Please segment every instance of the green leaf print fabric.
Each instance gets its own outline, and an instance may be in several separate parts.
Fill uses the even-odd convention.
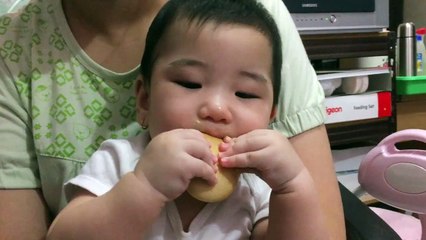
[[[76,174],[85,162],[104,140],[111,138],[125,138],[136,135],[140,131],[140,127],[135,121],[135,106],[134,85],[138,72],[137,68],[129,72],[123,73],[112,72],[97,64],[83,52],[71,33],[62,10],[61,1],[55,0],[35,0],[15,14],[3,15],[0,19],[0,135],[5,138],[0,141],[0,187],[13,188],[41,188],[52,213],[57,213],[66,203],[63,193],[63,183]]]

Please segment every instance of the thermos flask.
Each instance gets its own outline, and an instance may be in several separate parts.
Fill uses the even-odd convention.
[[[397,33],[396,69],[397,76],[416,76],[417,72],[416,60],[416,36],[415,25],[411,21],[407,23],[403,23],[398,26]]]

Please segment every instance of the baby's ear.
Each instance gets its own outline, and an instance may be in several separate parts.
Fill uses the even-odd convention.
[[[149,91],[145,89],[144,80],[143,78],[140,74],[136,81],[136,103],[137,121],[141,124],[143,123],[144,119],[146,119],[148,115],[149,107]]]
[[[136,80],[136,89],[135,87],[136,95],[136,101],[137,99],[136,106],[137,108],[141,108],[141,107],[147,110],[149,109],[149,90],[145,89],[144,78],[140,74]]]
[[[277,106],[273,106],[272,110],[271,108],[270,119],[270,123],[275,119],[277,111]]]

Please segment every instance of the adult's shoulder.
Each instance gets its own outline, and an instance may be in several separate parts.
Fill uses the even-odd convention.
[[[31,59],[39,59],[40,56],[33,57],[35,53],[40,55],[42,51],[32,50],[37,48],[42,49],[46,46],[41,44],[42,40],[47,42],[55,39],[51,38],[55,23],[54,10],[53,5],[55,1],[49,0],[48,1],[34,0],[21,7],[19,10],[0,16],[0,35],[1,57],[7,65],[11,68],[10,71],[14,72],[16,67],[20,71],[25,72]]]
[[[42,31],[49,22],[47,21],[51,21],[53,17],[54,7],[53,8],[54,1],[47,1],[33,0],[24,5],[17,10],[12,12],[7,13],[0,16],[0,35],[4,35],[11,34],[12,36],[21,37],[22,34],[31,33],[38,31]]]

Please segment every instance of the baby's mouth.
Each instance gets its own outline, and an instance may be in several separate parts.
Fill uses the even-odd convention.
[[[200,131],[201,132],[205,134],[216,138],[223,139],[224,135],[223,137],[219,132],[212,129],[209,129],[203,122],[198,119],[197,118],[194,122],[194,124],[193,128]]]

